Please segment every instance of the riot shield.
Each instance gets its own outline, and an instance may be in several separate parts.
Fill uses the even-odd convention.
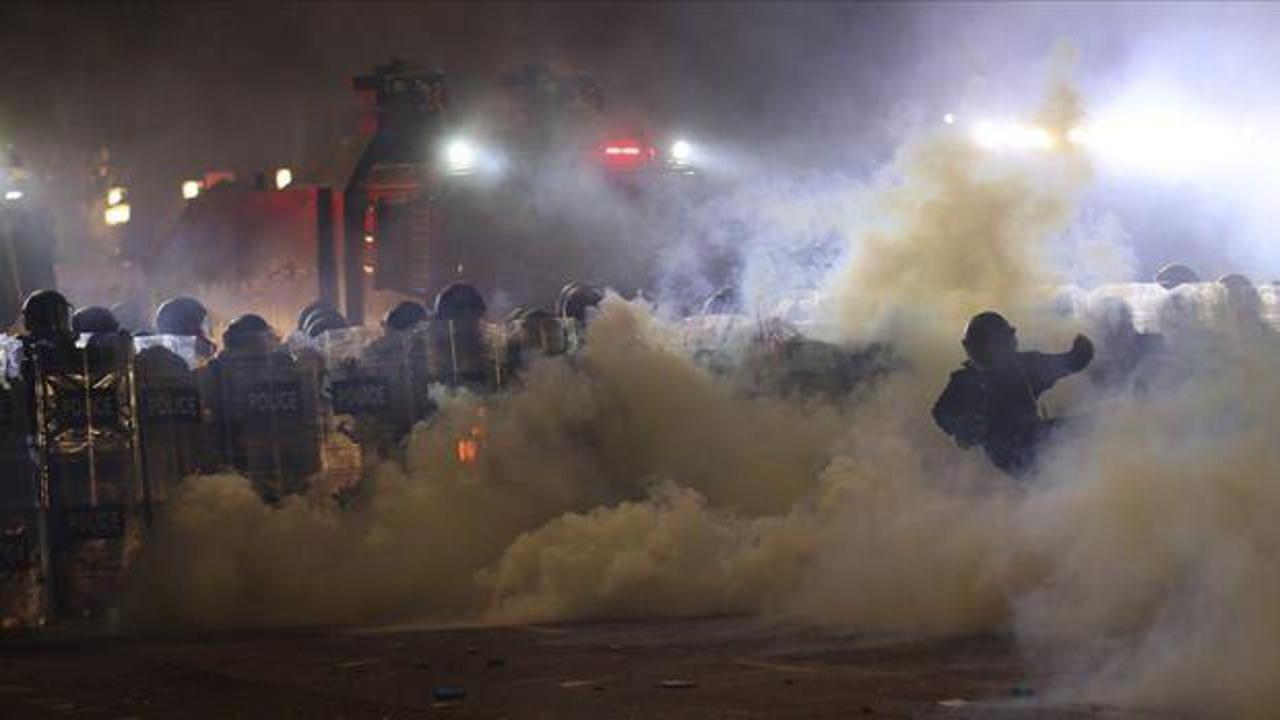
[[[121,577],[139,547],[150,516],[149,492],[142,474],[139,452],[135,377],[131,339],[123,334],[95,335],[79,345],[37,345],[28,347],[29,374],[34,385],[35,435],[40,470],[39,491],[49,517],[51,597],[56,615],[67,618],[97,617],[110,608]]]
[[[494,343],[495,357],[500,359],[497,369],[497,386],[503,386],[517,378],[518,374],[535,358],[559,356],[567,353],[569,349],[569,338],[564,320],[544,311],[534,310],[517,314],[500,328],[500,335]]]
[[[21,373],[22,343],[11,336],[0,336],[0,628],[35,627],[44,624],[47,609],[45,579],[47,555],[46,519],[40,501],[32,447],[34,425],[29,386]]]
[[[413,334],[392,331],[380,337],[365,328],[351,328],[324,334],[320,344],[324,353],[325,381],[323,400],[325,422],[324,435],[326,476],[340,499],[353,496],[366,472],[383,459],[402,459],[402,441],[417,420],[423,418],[427,396],[425,383],[420,386],[414,382],[414,355],[420,355]]]
[[[152,504],[165,502],[185,477],[198,472],[202,442],[201,429],[202,408],[193,368],[198,360],[195,338],[189,336],[158,335],[135,339],[135,370],[138,388],[139,435],[142,465]]]
[[[202,399],[210,406],[206,416],[217,447],[220,464],[249,478],[265,501],[275,503],[287,495],[306,493],[311,479],[321,468],[317,366],[313,363],[299,362],[281,349],[266,351],[224,352],[196,373]]]
[[[501,335],[486,323],[479,321],[458,321],[437,319],[419,325],[413,334],[421,339],[423,344],[426,380],[431,384],[439,384],[454,388],[464,388],[477,392],[488,392],[502,383],[501,359],[495,350],[495,336]]]

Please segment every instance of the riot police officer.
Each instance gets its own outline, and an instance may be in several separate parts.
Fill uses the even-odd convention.
[[[536,356],[550,357],[567,353],[568,341],[563,323],[549,311],[534,308],[517,310],[508,317],[505,330],[506,360],[505,365],[511,372],[517,372]]]
[[[287,495],[306,492],[310,477],[320,469],[320,445],[317,378],[281,349],[280,340],[262,317],[250,314],[237,317],[223,334],[224,350],[197,374],[202,397],[209,409],[206,413],[218,459],[249,478],[265,501],[275,503]]]
[[[464,283],[454,283],[441,290],[435,301],[434,319],[430,328],[431,339],[429,349],[432,381],[454,386],[467,386],[477,390],[490,387],[490,354],[483,321],[487,308],[484,298],[474,286]]]
[[[107,308],[99,306],[90,306],[76,311],[72,317],[72,323],[73,331],[77,334],[113,334],[120,332],[120,326],[115,316]]]
[[[1038,454],[1057,422],[1042,415],[1038,406],[1038,398],[1064,376],[1082,371],[1093,359],[1093,345],[1087,337],[1077,334],[1070,351],[1060,354],[1018,351],[1015,328],[999,313],[987,311],[974,316],[966,328],[962,343],[968,357],[962,368],[954,372],[932,411],[937,424],[963,448],[981,446],[992,463],[1005,472],[1018,478],[1034,469]]]
[[[388,332],[406,332],[429,320],[430,316],[425,307],[420,303],[412,301],[402,301],[386,312],[382,322],[383,328]]]
[[[204,305],[192,297],[179,296],[164,302],[157,310],[154,323],[157,332],[161,334],[191,337],[195,338],[197,354],[202,361],[212,358],[217,349],[209,338],[209,314]]]
[[[585,340],[586,327],[593,312],[603,300],[605,295],[603,289],[597,286],[579,282],[571,282],[563,288],[557,301],[556,312],[565,327],[571,352],[577,350]]]
[[[33,294],[24,307],[24,322],[28,331],[26,361],[37,418],[35,433],[44,502],[49,515],[50,579],[54,586],[53,601],[58,611],[71,616],[95,615],[110,606],[117,584],[141,538],[142,527],[149,516],[148,492],[136,455],[138,434],[132,341],[128,336],[117,332],[98,333],[82,348],[75,346],[69,302],[52,290]]]

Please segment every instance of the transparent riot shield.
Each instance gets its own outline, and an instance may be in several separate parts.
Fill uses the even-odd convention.
[[[187,336],[157,335],[134,339],[138,408],[140,452],[145,477],[153,504],[166,502],[184,478],[197,472],[200,466],[202,406],[194,372],[198,357],[196,350],[196,338]]]
[[[19,339],[0,335],[0,628],[37,627],[44,624],[46,618],[47,524],[40,499],[33,453],[34,418],[29,386],[22,374],[22,348]]]
[[[300,362],[281,349],[264,350],[265,344],[258,344],[258,349],[239,352],[225,351],[196,373],[202,399],[210,407],[206,413],[209,433],[214,439],[220,464],[249,478],[265,501],[275,503],[288,495],[306,493],[312,478],[321,468],[318,363]]]
[[[55,614],[66,619],[98,617],[111,608],[120,579],[141,544],[144,530],[150,518],[150,497],[140,465],[135,377],[131,339],[124,335],[95,335],[78,345],[38,345],[28,348],[29,374],[34,384],[35,435],[40,471],[40,495],[49,517],[51,598]]]
[[[325,474],[331,493],[343,504],[356,498],[364,475],[383,459],[400,458],[399,443],[416,420],[415,390],[410,373],[410,346],[407,334],[393,333],[381,337],[366,328],[348,328],[324,333],[319,344],[324,356],[324,384],[322,394]]]
[[[501,354],[495,351],[497,339],[501,337],[501,332],[481,321],[432,320],[419,326],[413,333],[422,341],[422,361],[426,363],[423,374],[430,384],[438,384],[453,388],[465,388],[474,392],[488,392],[502,383]]]
[[[494,343],[495,357],[500,359],[496,369],[498,385],[502,386],[514,379],[534,358],[564,355],[569,351],[569,337],[563,320],[543,311],[533,310],[521,314],[506,323],[501,329],[500,335]]]

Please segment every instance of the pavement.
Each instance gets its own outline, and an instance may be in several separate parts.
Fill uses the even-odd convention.
[[[759,619],[705,618],[507,627],[408,627],[207,633],[155,636],[125,636],[48,631],[38,634],[0,636],[0,717],[124,720],[128,718],[724,718],[890,718],[1048,720],[1168,717],[1104,707],[1050,704],[1040,695],[1011,639],[991,636],[914,640],[844,636]]]

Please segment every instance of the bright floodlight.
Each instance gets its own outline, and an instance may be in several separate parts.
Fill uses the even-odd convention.
[[[477,150],[469,141],[462,139],[457,139],[450,142],[445,148],[445,160],[449,171],[457,173],[467,172],[475,168],[477,157]]]
[[[973,139],[980,147],[990,150],[1047,150],[1055,147],[1055,140],[1051,133],[1044,128],[1034,125],[1015,123],[1000,123],[984,120],[976,125],[973,132]]]
[[[692,158],[694,150],[692,145],[688,142],[684,140],[678,140],[671,146],[671,156],[674,161],[681,164],[689,162]]]
[[[182,183],[182,197],[187,200],[191,200],[195,198],[200,194],[201,188],[201,183],[197,180],[187,180]]]
[[[107,193],[107,205],[112,206],[120,205],[123,201],[125,193],[125,188],[121,187],[111,187]]]
[[[275,177],[275,184],[277,189],[280,190],[284,189],[292,183],[293,176],[290,168],[280,168],[276,170]]]
[[[946,113],[943,117],[943,122],[948,125],[952,125],[955,123],[956,119],[955,115],[951,113]]]
[[[108,226],[115,226],[124,224],[129,222],[131,217],[131,210],[128,204],[121,203],[109,207],[105,210],[104,219]]]
[[[20,200],[23,196],[23,192],[15,189],[6,191],[4,195],[4,199],[8,201],[15,201]]]

